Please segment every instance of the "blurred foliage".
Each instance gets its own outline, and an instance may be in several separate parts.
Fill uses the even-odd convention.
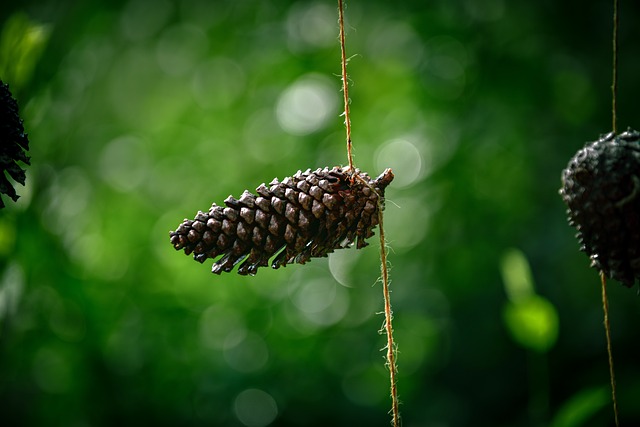
[[[555,340],[557,336],[558,324],[557,315],[555,309],[547,300],[536,295],[532,295],[520,301],[507,303],[504,314],[505,322],[515,341],[527,348],[541,352],[546,352],[555,344]]]
[[[595,388],[582,390],[572,397],[559,409],[558,413],[551,424],[551,427],[571,427],[583,425],[590,417],[608,404],[611,398],[610,392],[606,387]]]
[[[504,310],[504,318],[506,325],[514,340],[526,348],[541,352],[547,352],[556,342],[558,331],[558,316],[554,307],[547,299],[535,294],[531,271],[528,263],[522,252],[514,249],[509,249],[502,258],[501,268],[506,292],[509,299]]]
[[[3,25],[2,31],[0,34],[0,76],[9,81],[15,86],[20,87],[30,78],[33,68],[41,53],[48,38],[50,32],[48,26],[32,23],[26,15],[22,13],[17,13],[10,16]]]
[[[346,163],[341,106],[336,4],[329,1],[272,1],[148,0],[68,2],[27,0],[2,7],[2,80],[19,86],[18,98],[31,144],[32,164],[20,200],[0,212],[0,417],[3,425],[23,426],[202,426],[388,426],[388,377],[384,367],[379,262],[375,239],[367,249],[338,251],[329,258],[247,278],[231,274],[219,277],[170,247],[168,232],[212,203],[302,169]],[[534,426],[611,426],[611,407],[596,390],[607,389],[609,381],[598,277],[578,248],[558,194],[560,171],[583,144],[610,130],[611,2],[470,0],[422,2],[349,1],[346,10],[354,152],[357,166],[374,176],[391,166],[397,177],[389,190],[385,222],[389,242],[401,406],[405,426]],[[635,331],[639,313],[636,292],[611,283],[610,311],[622,425],[640,423],[640,376]],[[500,280],[503,256],[509,248],[518,248],[537,286],[532,320],[557,312],[557,339],[550,325],[541,341],[511,339],[515,329],[528,325],[522,315],[502,317],[505,305],[515,303]],[[639,4],[621,0],[619,125],[640,127],[633,94],[640,92]],[[40,28],[40,41],[7,51],[6,42]]]

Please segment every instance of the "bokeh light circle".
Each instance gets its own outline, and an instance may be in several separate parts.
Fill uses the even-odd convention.
[[[389,167],[393,169],[395,176],[393,184],[394,188],[402,188],[410,186],[419,180],[422,176],[423,162],[423,158],[420,151],[414,143],[405,139],[394,139],[385,143],[376,151],[376,162],[377,170],[383,170]]]
[[[147,149],[143,140],[133,135],[124,135],[109,142],[102,151],[99,158],[99,171],[103,179],[114,188],[123,192],[130,192],[137,188],[142,182],[149,170],[150,163],[148,158]]]
[[[277,119],[282,129],[293,135],[302,136],[317,131],[326,125],[330,118],[333,118],[337,104],[337,92],[328,80],[322,76],[314,74],[302,77],[285,89],[279,98],[276,110]]]
[[[236,330],[229,333],[225,340],[224,344],[223,353],[225,360],[229,366],[239,372],[248,373],[258,371],[266,365],[269,357],[269,353],[267,345],[263,338],[254,332],[242,330]]]
[[[332,7],[323,2],[314,2],[310,3],[302,2],[298,2],[293,5],[289,13],[286,23],[289,45],[293,51],[307,50],[327,47],[332,46],[335,42],[336,35],[335,30],[335,12]]]
[[[300,286],[296,288],[294,292],[291,296],[292,301],[297,308],[306,313],[317,313],[329,307],[334,301],[336,297],[336,284],[329,280],[320,279],[306,282],[303,282]]]
[[[274,421],[278,414],[277,404],[271,395],[259,389],[252,388],[242,391],[236,398],[234,404],[235,413],[239,421],[244,425],[248,427],[263,427],[269,425]]]

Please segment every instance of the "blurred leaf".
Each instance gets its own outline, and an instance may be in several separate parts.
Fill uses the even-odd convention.
[[[592,388],[580,391],[573,396],[566,402],[561,407],[549,426],[553,427],[577,427],[582,425],[592,416],[604,407],[609,402],[609,393],[606,387]]]
[[[8,18],[0,35],[0,75],[5,82],[9,82],[13,85],[20,87],[29,79],[36,63],[40,56],[45,45],[49,38],[50,32],[49,26],[35,23],[31,21],[24,13],[17,13]]]
[[[4,270],[0,276],[0,328],[5,319],[15,315],[24,291],[24,272],[18,263],[12,262]]]
[[[517,249],[509,249],[503,256],[501,260],[501,273],[503,278],[505,289],[510,300],[516,302],[522,299],[530,297],[535,293],[533,280],[529,264],[523,253]]]
[[[516,302],[509,302],[506,306],[504,312],[504,318],[506,325],[514,340],[523,346],[534,351],[545,352],[549,350],[556,342],[558,333],[558,315],[553,305],[545,299],[539,296],[532,295],[527,298],[519,300]]]
[[[514,340],[526,348],[544,353],[555,344],[558,333],[558,316],[555,309],[551,303],[542,297],[536,295],[532,275],[528,261],[522,252],[517,249],[509,249],[502,257],[500,266],[506,292],[510,300],[504,310],[504,320]]]
[[[2,217],[0,220],[0,255],[4,260],[4,257],[10,255],[11,251],[14,247],[16,236],[16,231],[15,226],[12,221],[10,221],[8,217]]]

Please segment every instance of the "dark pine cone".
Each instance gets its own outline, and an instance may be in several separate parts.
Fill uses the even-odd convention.
[[[9,87],[0,80],[0,193],[5,194],[15,201],[19,198],[12,184],[6,177],[5,172],[14,180],[24,186],[26,177],[25,173],[16,162],[19,161],[29,165],[29,157],[27,157],[25,152],[29,150],[28,143],[28,137],[24,132],[23,123],[18,112],[18,106],[9,89]],[[5,206],[0,196],[0,209]]]
[[[640,279],[640,133],[629,129],[620,135],[610,133],[587,145],[577,153],[562,174],[563,188],[559,191],[568,208],[569,223],[577,228],[582,251],[586,252],[591,259],[591,266],[629,287],[633,286],[636,279]]]
[[[274,179],[269,185],[261,184],[256,190],[257,196],[245,190],[239,200],[229,196],[224,202],[226,207],[218,206],[214,203],[208,213],[198,212],[194,220],[185,219],[176,231],[170,232],[171,242],[176,250],[183,249],[186,255],[194,253],[194,259],[202,263],[208,258],[214,259],[220,257],[213,265],[212,273],[230,272],[236,264],[243,262],[238,269],[240,275],[254,275],[259,267],[267,266],[270,258],[276,255],[270,266],[275,269],[290,263],[304,264],[313,257],[323,257],[337,249],[343,248],[355,242],[358,249],[367,246],[365,240],[373,235],[373,229],[378,223],[378,207],[383,206],[385,189],[395,177],[390,168],[374,180],[357,169],[353,172],[347,167],[334,167],[296,173],[293,177],[288,177],[281,181]]]

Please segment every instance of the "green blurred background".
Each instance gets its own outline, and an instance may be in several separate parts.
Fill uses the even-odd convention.
[[[260,271],[256,277],[218,276],[171,247],[168,232],[217,201],[303,169],[345,164],[336,4],[332,1],[165,0],[85,1],[28,0],[1,7],[0,75],[18,99],[31,145],[26,187],[19,187],[20,200],[0,212],[0,423],[4,426],[389,426],[388,374],[384,366],[378,244],[375,237],[365,250],[344,250],[306,265]],[[385,221],[389,245],[403,426],[613,426],[599,280],[573,236],[558,192],[561,170],[583,144],[611,130],[611,1],[564,1],[450,0],[393,2],[350,0],[346,12],[355,165],[375,176],[390,166],[397,176],[389,189]],[[610,282],[610,311],[622,425],[640,425],[640,372],[636,328],[640,317],[638,291]],[[640,8],[637,2],[621,0],[619,127],[640,126],[635,96],[640,92]]]

